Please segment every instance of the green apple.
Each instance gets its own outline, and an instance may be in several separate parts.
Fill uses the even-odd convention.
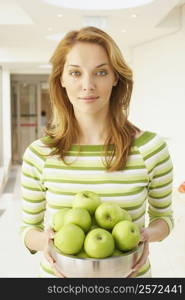
[[[72,255],[73,254],[66,254],[64,253],[60,250],[54,245],[53,246],[53,250],[59,254],[62,255],[75,258],[76,256],[76,254]]]
[[[64,224],[64,217],[67,212],[71,210],[71,208],[63,208],[61,209],[55,213],[54,214],[52,217],[51,223],[51,227],[55,230],[53,231],[58,231]]]
[[[115,225],[112,231],[112,235],[115,241],[116,248],[123,251],[128,251],[133,249],[138,246],[140,239],[140,232],[138,226],[134,223],[130,221],[126,220],[122,221],[121,221]]]
[[[122,208],[121,207],[123,215],[123,220],[133,221],[132,220],[132,218],[128,211]]]
[[[72,223],[77,225],[81,227],[84,231],[84,232],[88,232],[91,227],[91,216],[88,210],[85,209],[80,207],[74,207],[66,213],[64,219],[64,224],[67,224]]]
[[[95,212],[95,218],[98,225],[103,228],[108,230],[113,228],[119,221],[124,220],[124,212],[123,210],[118,204],[114,203],[105,202],[100,205],[97,208]]]
[[[97,207],[101,204],[101,200],[99,195],[97,193],[90,191],[82,191],[78,193],[77,193],[74,198],[73,203],[73,207],[81,207],[87,209],[91,215],[93,215]]]
[[[76,257],[81,258],[90,258],[87,254],[83,248],[79,253],[76,254]]]
[[[91,227],[90,230],[97,228],[99,228],[99,227],[96,222],[94,214],[91,219],[92,221]]]
[[[92,225],[97,225],[94,213],[92,216]]]
[[[99,228],[99,226],[94,224],[95,225],[92,225],[89,231],[93,230],[94,229]]]
[[[64,253],[65,254],[74,254],[78,253],[82,249],[85,237],[85,234],[83,230],[78,226],[74,224],[66,224],[55,234],[54,239],[54,246],[58,248],[58,250]]]
[[[84,249],[88,256],[92,257],[93,258],[104,258],[112,255],[113,251],[114,251],[115,245],[113,237],[111,233],[104,229],[100,228],[97,228],[92,230],[86,235],[84,243]]]
[[[113,256],[122,256],[123,254],[123,252],[119,251],[121,250],[115,249],[112,255]]]

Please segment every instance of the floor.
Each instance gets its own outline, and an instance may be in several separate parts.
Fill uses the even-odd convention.
[[[39,260],[40,258],[38,253],[31,255],[23,246],[18,232],[21,218],[20,201],[20,166],[15,166],[11,171],[9,180],[4,192],[0,197],[0,266],[0,277],[37,277]],[[175,190],[173,194],[173,206],[175,221],[175,226],[170,236],[165,239],[164,241],[150,244],[150,258],[152,269],[152,273],[153,277],[181,277],[185,278],[185,194],[182,194]]]

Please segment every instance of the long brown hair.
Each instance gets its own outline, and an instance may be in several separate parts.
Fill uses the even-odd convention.
[[[136,132],[140,130],[128,121],[128,110],[132,92],[133,86],[132,72],[126,63],[122,55],[120,50],[112,38],[105,32],[95,27],[85,27],[78,31],[71,31],[67,33],[58,45],[51,58],[52,70],[49,79],[49,84],[50,98],[52,110],[52,119],[48,126],[46,133],[51,139],[47,140],[46,144],[54,149],[50,155],[59,155],[65,164],[69,164],[65,160],[66,153],[70,150],[72,144],[76,141],[80,144],[79,126],[74,114],[73,107],[68,98],[66,91],[61,85],[61,77],[64,67],[66,56],[76,43],[81,42],[95,43],[102,46],[106,51],[111,65],[118,79],[117,86],[113,87],[110,99],[109,111],[110,127],[110,134],[105,141],[104,146],[104,164],[108,172],[123,169],[126,163],[130,148],[133,142]],[[109,147],[109,144],[113,144],[112,151]]]

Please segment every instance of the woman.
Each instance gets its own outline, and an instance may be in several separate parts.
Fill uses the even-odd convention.
[[[129,276],[134,277],[151,277],[148,244],[152,242],[160,241],[167,237],[173,227],[171,204],[172,182],[172,165],[167,146],[163,139],[155,133],[140,130],[128,121],[128,111],[133,85],[132,72],[125,62],[118,47],[108,34],[94,27],[87,27],[77,31],[69,32],[59,44],[51,58],[52,70],[49,81],[50,87],[50,94],[53,116],[52,121],[47,128],[46,137],[35,141],[26,149],[23,159],[22,174],[23,224],[21,228],[23,240],[30,252],[42,251],[44,255],[41,264],[41,276],[45,277],[52,276],[63,277],[49,251],[49,243],[53,236],[52,232],[49,227],[53,213],[63,207],[71,207],[74,195],[81,190],[90,190],[98,193],[103,201],[114,201],[130,212],[133,221],[138,225],[141,231],[141,239],[145,245],[141,259],[137,262]],[[149,213],[149,222],[145,225],[146,206]]]

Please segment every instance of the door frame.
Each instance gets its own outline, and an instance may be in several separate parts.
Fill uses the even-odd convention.
[[[37,117],[36,138],[38,138],[41,134],[41,89],[43,82],[48,84],[48,81],[49,75],[37,74],[11,74],[11,87],[14,85],[16,88],[17,100],[16,104],[17,108],[17,130],[18,134],[17,136],[18,142],[17,140],[18,153],[20,153],[20,104],[20,85],[24,83],[27,84],[35,84],[36,86],[36,97],[37,113]],[[13,133],[12,135],[12,160],[14,164],[13,157]]]

